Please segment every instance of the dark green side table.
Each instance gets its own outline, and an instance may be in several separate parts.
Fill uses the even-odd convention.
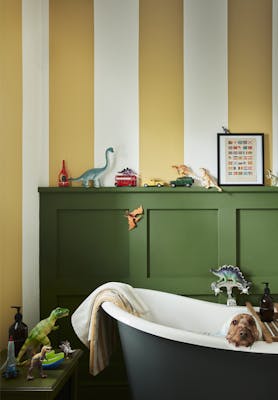
[[[35,379],[30,381],[26,379],[28,367],[19,367],[19,374],[16,378],[6,379],[0,376],[0,400],[22,400],[26,399],[31,400],[35,399],[40,400],[77,400],[77,373],[79,360],[83,352],[78,349],[72,355],[69,359],[65,359],[63,363],[58,366],[57,369],[49,370],[45,370],[47,377],[43,379],[39,377],[38,371],[34,370]],[[0,364],[1,366],[6,359],[5,352],[0,353]]]

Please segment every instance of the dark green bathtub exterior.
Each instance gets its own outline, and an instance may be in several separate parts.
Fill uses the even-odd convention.
[[[119,322],[119,328],[128,375],[133,400],[151,400],[155,399],[164,400],[194,400],[217,399],[234,400],[236,392],[238,399],[250,398],[257,399],[267,399],[276,398],[276,374],[278,359],[278,354],[264,354],[216,349],[169,340],[140,331]]]
[[[150,288],[222,303],[226,301],[225,295],[215,297],[210,288],[211,283],[217,279],[209,270],[228,263],[240,267],[246,279],[253,282],[248,300],[257,306],[263,290],[262,282],[269,281],[274,300],[278,299],[278,188],[266,187],[223,187],[223,193],[193,186],[189,188],[172,187],[152,188],[78,188],[39,188],[40,200],[40,309],[42,318],[48,315],[50,310],[59,305],[68,307],[72,311],[98,286],[109,281],[119,281],[128,283],[136,287]],[[88,375],[88,351],[83,358],[80,376],[80,398],[92,397],[106,399],[117,393],[123,399],[131,399],[120,346],[108,368],[97,377]],[[73,332],[69,318],[60,321],[60,330],[52,334],[53,341],[69,339],[74,347],[83,347]],[[129,232],[125,210],[131,211],[142,205],[145,213],[135,229]],[[244,304],[247,297],[236,292],[238,304]],[[212,367],[216,372],[223,367],[216,362]]]

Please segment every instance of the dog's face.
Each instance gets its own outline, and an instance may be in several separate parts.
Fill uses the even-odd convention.
[[[232,321],[229,328],[226,338],[229,343],[233,343],[236,347],[243,346],[247,347],[252,345],[255,341],[259,339],[259,332],[257,328],[255,320],[252,316],[248,314],[243,313],[235,316]]]

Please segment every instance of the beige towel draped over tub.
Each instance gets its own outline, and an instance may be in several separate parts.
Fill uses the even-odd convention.
[[[96,375],[100,372],[107,366],[114,347],[116,335],[114,320],[104,312],[100,305],[104,302],[109,301],[130,313],[137,316],[143,316],[148,313],[148,309],[136,293],[133,287],[127,284],[116,282],[109,282],[99,287],[90,294],[80,305],[73,314],[71,320],[75,332],[79,338],[90,350],[90,357],[89,370],[92,375]]]

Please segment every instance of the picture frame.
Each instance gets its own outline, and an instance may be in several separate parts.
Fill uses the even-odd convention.
[[[218,164],[217,168],[218,172],[218,183],[220,186],[237,185],[256,185],[254,186],[264,185],[264,133],[235,133],[217,133],[217,144]]]

